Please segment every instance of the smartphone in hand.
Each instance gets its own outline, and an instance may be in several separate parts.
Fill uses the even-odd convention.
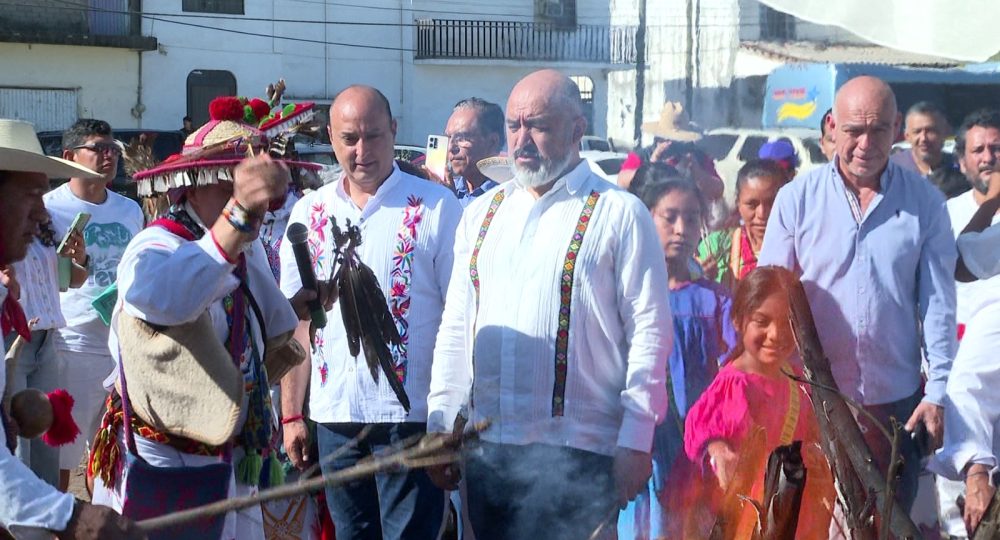
[[[62,239],[57,248],[57,253],[61,253],[68,242],[73,231],[76,231],[82,234],[91,217],[90,213],[84,212],[79,212],[75,217],[71,225]]]
[[[426,151],[425,167],[432,173],[442,180],[446,180],[449,142],[449,138],[445,136],[437,135],[428,136]]]

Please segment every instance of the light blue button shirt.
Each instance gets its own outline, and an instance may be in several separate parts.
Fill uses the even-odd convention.
[[[853,218],[846,187],[833,162],[798,177],[779,191],[768,223],[758,265],[779,265],[793,270],[802,278],[823,347],[838,385],[846,395],[866,405],[884,404],[910,397],[921,384],[921,346],[928,362],[925,400],[943,405],[946,381],[956,349],[955,294],[954,273],[957,253],[943,194],[923,178],[890,162],[881,177],[881,190],[870,203],[860,224]]]

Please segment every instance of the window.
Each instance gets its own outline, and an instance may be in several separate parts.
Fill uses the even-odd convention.
[[[717,161],[725,159],[729,154],[736,141],[739,136],[732,134],[707,134],[696,145],[714,160]]]
[[[796,34],[795,21],[794,17],[786,13],[778,11],[765,5],[761,5],[759,14],[760,22],[760,39],[766,41],[791,41],[796,39]]]
[[[739,152],[738,159],[743,162],[744,162],[758,158],[758,154],[761,147],[768,141],[768,137],[764,136],[748,136]]]
[[[187,12],[217,13],[222,14],[233,14],[244,15],[244,0],[182,0],[182,11]]]
[[[535,0],[535,21],[541,23],[547,23],[562,27],[569,27],[576,26],[576,0]]]
[[[587,76],[571,76],[570,79],[576,84],[579,89],[582,103],[584,116],[587,121],[587,129],[586,134],[590,135],[593,134],[594,114],[594,84],[592,79]]]

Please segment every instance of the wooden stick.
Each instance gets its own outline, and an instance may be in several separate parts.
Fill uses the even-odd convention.
[[[900,456],[900,435],[901,427],[899,422],[893,417],[891,421],[892,436],[890,458],[886,482],[887,490],[886,497],[887,501],[894,501],[896,483],[896,477],[899,467],[902,463]],[[889,540],[889,528],[887,523],[891,522],[891,518],[893,510],[893,505],[887,503],[882,509],[882,519],[879,531],[879,540]]]
[[[815,410],[828,415],[830,429],[821,433],[821,437],[840,441],[854,471],[866,490],[875,495],[877,508],[884,508],[886,504],[899,505],[887,497],[884,478],[875,463],[871,451],[865,442],[857,421],[840,394],[829,389],[839,389],[832,373],[829,361],[823,351],[804,289],[800,283],[794,283],[786,289],[790,303],[793,332],[801,354],[807,377],[823,386],[815,386],[811,396]],[[898,539],[921,538],[921,533],[901,507],[895,506],[888,520],[892,534]],[[835,467],[835,471],[842,471],[843,467]],[[839,456],[827,456],[832,459],[839,459]]]
[[[228,499],[146,520],[136,523],[139,527],[148,532],[165,528],[258,505],[265,502],[290,498],[329,487],[346,483],[397,467],[418,468],[451,463],[459,458],[458,453],[452,450],[456,441],[467,442],[477,439],[479,434],[489,427],[490,422],[486,421],[477,424],[469,431],[458,437],[444,436],[430,439],[425,442],[384,456],[374,456],[355,465],[332,474],[292,484],[275,487],[247,497]]]

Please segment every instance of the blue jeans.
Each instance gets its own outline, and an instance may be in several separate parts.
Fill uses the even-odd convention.
[[[376,540],[433,539],[438,536],[443,523],[446,494],[435,486],[423,469],[404,470],[398,472],[377,474],[373,477],[326,489],[327,503],[335,526],[337,540]],[[427,432],[425,423],[375,424],[367,437],[350,449],[344,447],[355,438],[365,425],[358,423],[337,423],[317,425],[317,437],[323,473],[330,474],[354,465],[362,459],[384,451],[410,437]],[[328,456],[342,448],[340,455],[329,463],[322,462],[324,456]]]
[[[521,446],[490,443],[482,441],[477,448],[470,450],[466,458],[467,500],[468,514],[476,540],[585,540],[603,521],[609,521],[609,530],[615,530],[618,513],[612,471],[614,458],[573,448],[538,444]]]
[[[37,330],[31,332],[31,343],[25,343],[19,356],[11,385],[13,394],[28,388],[34,388],[47,393],[55,389],[59,383],[59,370],[58,353],[54,345],[55,330]],[[40,438],[28,439],[19,437],[16,456],[40,478],[56,488],[59,484],[59,449],[48,446]],[[13,343],[16,334],[12,333],[7,339],[7,346]]]

